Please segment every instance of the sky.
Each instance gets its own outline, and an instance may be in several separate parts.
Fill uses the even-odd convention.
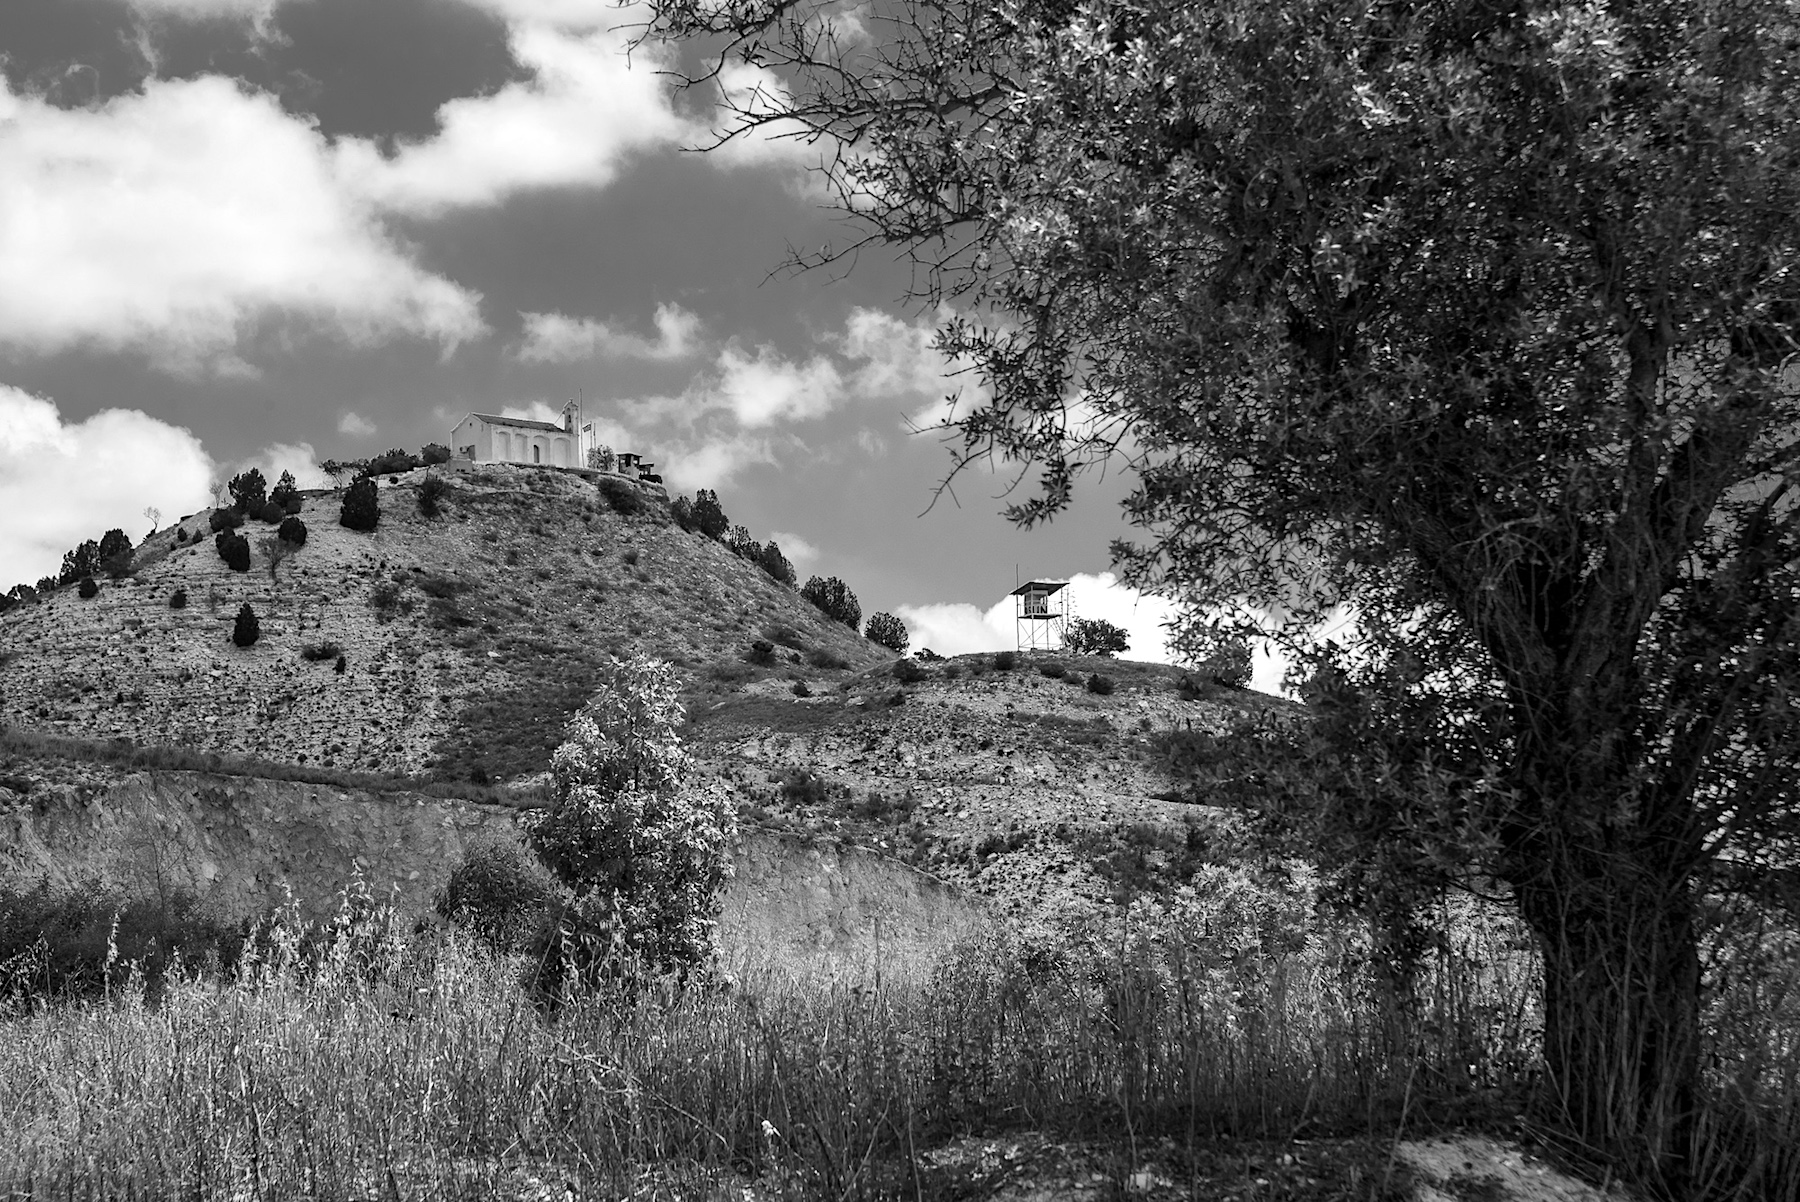
[[[928,426],[952,395],[978,402],[977,384],[931,349],[940,313],[908,300],[909,270],[889,253],[864,252],[843,269],[783,272],[790,251],[846,242],[857,232],[825,202],[814,171],[819,151],[771,137],[703,152],[722,122],[709,96],[675,87],[667,48],[632,44],[635,12],[606,0],[6,0],[0,7],[0,587],[54,573],[66,548],[118,525],[132,535],[207,506],[219,482],[249,465],[323,487],[317,463],[439,442],[471,410],[553,418],[574,397],[612,446],[653,460],[673,492],[713,488],[733,521],[778,541],[800,572],[844,578],[868,612],[899,614],[921,644],[946,655],[1012,645],[1009,592],[1018,577],[1072,578],[1077,611],[1128,626],[1133,658],[1162,659],[1166,603],[1124,590],[1109,573],[1109,542],[1132,534],[1118,513],[1128,476],[1090,477],[1070,512],[1028,533],[1002,517],[1010,475],[969,472],[941,493],[949,449]]]

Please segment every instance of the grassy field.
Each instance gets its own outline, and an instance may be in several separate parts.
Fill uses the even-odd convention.
[[[347,908],[338,925],[308,932],[284,923],[247,945],[228,971],[170,972],[155,985],[112,963],[103,993],[61,1001],[15,989],[0,1038],[0,1198],[369,1198],[663,1196],[863,1198],[963,1196],[967,1182],[927,1154],[965,1136],[1017,1133],[1104,1149],[1121,1181],[1156,1148],[1174,1189],[1226,1144],[1329,1136],[1504,1114],[1528,1080],[1534,1011],[1529,956],[1504,926],[1471,926],[1466,944],[1444,950],[1405,1005],[1386,990],[1350,929],[1316,920],[1290,895],[1238,876],[1220,876],[1167,907],[989,936],[951,951],[933,974],[858,988],[740,964],[727,982],[574,1003],[550,1015],[516,984],[523,966],[450,932],[409,933],[368,905]],[[1338,1153],[1354,1189],[1316,1166],[1270,1197],[1380,1197],[1379,1174]]]

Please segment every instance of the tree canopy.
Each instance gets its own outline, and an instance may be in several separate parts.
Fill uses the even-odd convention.
[[[825,148],[824,174],[869,241],[902,247],[918,266],[920,299],[956,305],[939,347],[971,365],[989,398],[953,415],[958,467],[994,455],[1035,471],[1036,490],[1009,512],[1027,526],[1064,508],[1083,468],[1123,457],[1137,477],[1125,513],[1146,537],[1114,548],[1128,581],[1184,602],[1187,638],[1216,643],[1218,614],[1260,612],[1293,644],[1338,605],[1355,606],[1357,639],[1325,673],[1334,770],[1292,795],[1344,872],[1392,908],[1449,884],[1501,890],[1532,928],[1544,959],[1550,1105],[1573,1132],[1660,1189],[1683,1194],[1699,1173],[1701,940],[1706,897],[1792,869],[1794,861],[1800,450],[1794,353],[1800,300],[1800,16],[1787,0],[1385,5],[1347,0],[921,1],[846,23],[824,4],[663,0],[657,32],[705,39],[770,82],[742,97],[735,130],[805,137]]]

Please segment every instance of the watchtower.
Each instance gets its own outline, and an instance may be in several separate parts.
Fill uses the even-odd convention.
[[[1063,592],[1069,582],[1064,580],[1031,580],[1017,586],[1011,594],[1015,600],[1016,647],[1020,651],[1050,651],[1062,649],[1066,635],[1067,612]]]

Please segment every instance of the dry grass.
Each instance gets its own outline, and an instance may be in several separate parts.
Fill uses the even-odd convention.
[[[0,1129],[0,1197],[530,1197],[534,1182],[616,1195],[638,1188],[651,1169],[681,1197],[754,1185],[760,1196],[915,1197],[920,1151],[963,1134],[1034,1128],[1072,1138],[1196,1141],[1360,1129],[1451,1105],[1480,1107],[1513,1089],[1526,1059],[1519,1022],[1531,1013],[1527,962],[1495,941],[1445,954],[1410,1019],[1386,1000],[1347,930],[1318,926],[1284,903],[1258,914],[1239,880],[1160,918],[1140,911],[1126,927],[1097,918],[1025,934],[995,934],[953,952],[930,977],[860,988],[757,966],[730,987],[654,988],[628,1001],[581,1001],[548,1018],[514,985],[522,965],[492,958],[458,935],[409,937],[364,900],[324,933],[279,926],[244,955],[230,979],[172,977],[153,1005],[116,967],[108,998],[18,1010],[0,1026]],[[1203,912],[1217,921],[1191,938],[1170,936]]]

